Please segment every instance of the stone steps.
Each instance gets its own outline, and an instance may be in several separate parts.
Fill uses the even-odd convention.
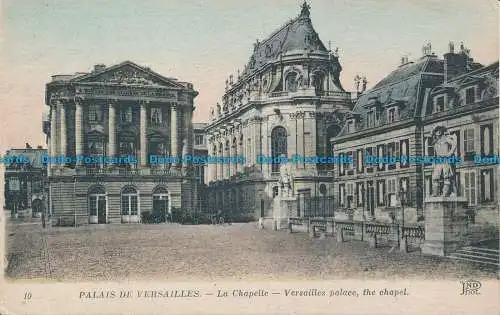
[[[467,246],[458,250],[448,256],[453,259],[462,260],[484,265],[500,267],[500,251],[497,249],[480,248],[480,247]]]

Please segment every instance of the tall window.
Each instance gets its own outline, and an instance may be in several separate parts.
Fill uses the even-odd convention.
[[[444,111],[445,100],[445,96],[443,95],[439,95],[441,96],[436,96],[434,99],[434,112],[440,112]]]
[[[203,135],[195,135],[195,145],[202,145],[203,143]]]
[[[471,104],[475,102],[475,87],[470,87],[465,90],[465,104]]]
[[[352,183],[347,183],[347,191],[346,195],[347,199],[347,206],[348,208],[352,208],[353,206],[354,186],[354,184]]]
[[[477,204],[476,181],[476,175],[475,171],[465,171],[463,174],[464,182],[463,186],[464,192],[464,196],[467,198],[469,205],[475,205]]]
[[[364,205],[364,183],[360,182],[362,183],[356,183],[356,187],[357,203],[357,207],[363,207]]]
[[[286,81],[285,79],[286,85],[286,87],[285,87],[287,91],[293,92],[297,91],[297,73],[295,72],[290,72],[286,77]]]
[[[389,108],[387,114],[388,115],[387,119],[388,123],[392,123],[398,120],[398,112],[397,107],[391,107],[393,108]]]
[[[465,130],[464,131],[464,151],[466,156],[468,156],[472,155],[475,151],[475,133],[473,128],[469,128]]]
[[[491,169],[481,170],[481,201],[484,202],[490,202],[494,200],[494,187],[493,170]]]
[[[157,107],[152,107],[151,110],[151,123],[154,125],[159,125],[161,124],[163,120],[162,113],[162,109]]]
[[[388,179],[387,182],[387,190],[388,206],[393,207],[395,207],[397,204],[397,194],[396,183],[396,179]]]
[[[283,155],[287,157],[288,156],[287,149],[287,131],[282,127],[276,127],[272,130],[271,137],[271,153],[273,158],[277,158]],[[278,172],[280,168],[280,163],[272,163],[272,172]]]
[[[354,121],[355,120],[351,119],[347,121],[347,132],[350,133],[354,132]]]
[[[324,80],[324,76],[320,73],[315,73],[312,84],[313,85],[315,89],[316,95],[322,95],[323,93],[324,87],[323,89]]]
[[[126,187],[122,192],[121,214],[124,215],[138,215],[138,194],[136,189],[132,187]]]
[[[90,123],[91,122],[100,122],[101,120],[101,113],[100,106],[96,104],[91,104],[89,107],[89,111],[88,115]]]
[[[124,122],[131,123],[132,121],[132,107],[130,106],[126,106],[121,109],[121,121]]]
[[[367,127],[370,128],[375,126],[375,111],[373,110],[371,110],[367,112]]]

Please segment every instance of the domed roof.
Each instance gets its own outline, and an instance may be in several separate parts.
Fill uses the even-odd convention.
[[[305,1],[299,16],[287,23],[262,42],[257,41],[254,45],[254,51],[247,66],[242,74],[248,74],[276,59],[279,55],[294,51],[302,51],[306,49],[312,51],[319,51],[328,53],[328,51],[320,39],[313,27],[310,17],[310,7]]]

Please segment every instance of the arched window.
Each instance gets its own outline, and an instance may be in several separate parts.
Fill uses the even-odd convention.
[[[122,216],[137,216],[138,214],[138,207],[139,209],[138,200],[139,195],[136,188],[128,186],[130,187],[126,187],[122,190],[121,207],[121,212]]]
[[[285,90],[288,91],[293,92],[297,91],[297,73],[295,72],[291,72],[286,76],[285,83]]]
[[[287,132],[284,127],[278,126],[280,127],[276,127],[272,130],[271,137],[271,158],[276,159],[284,155],[286,157],[288,156],[287,149]],[[272,172],[278,172],[280,168],[280,163],[272,163]]]

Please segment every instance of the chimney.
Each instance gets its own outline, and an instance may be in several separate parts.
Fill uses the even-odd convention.
[[[468,55],[461,53],[456,53],[450,52],[445,54],[444,55],[444,81],[445,83],[455,77],[467,72]]]
[[[94,66],[94,72],[100,72],[102,71],[107,67],[103,64],[97,64],[95,65]]]

